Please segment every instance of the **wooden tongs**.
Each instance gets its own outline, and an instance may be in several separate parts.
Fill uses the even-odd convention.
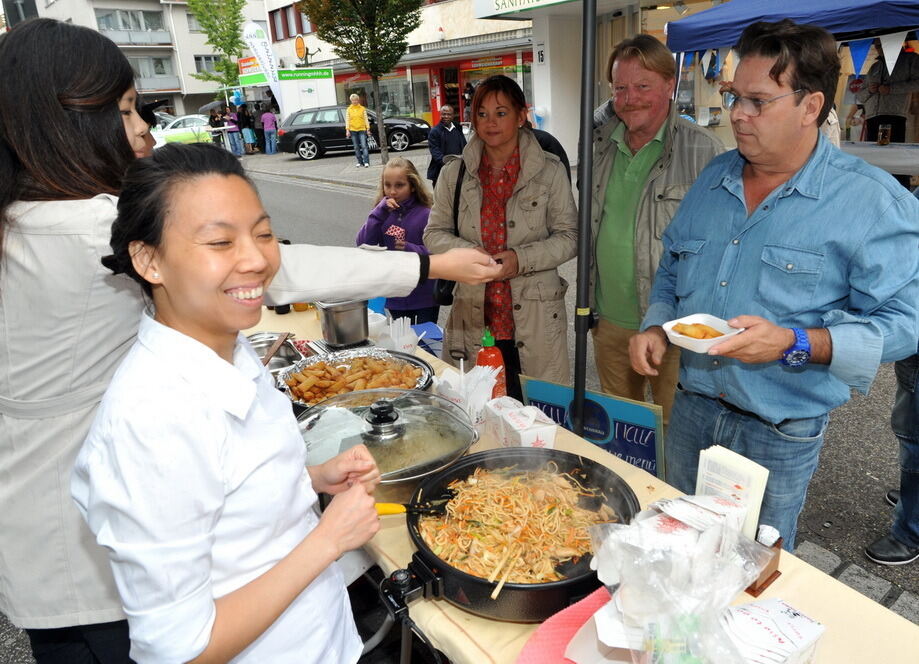
[[[285,332],[280,334],[274,342],[269,348],[266,353],[262,358],[263,366],[267,366],[272,357],[275,355],[280,348],[293,334],[289,332]]]

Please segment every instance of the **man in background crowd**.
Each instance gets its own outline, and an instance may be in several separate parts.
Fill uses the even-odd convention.
[[[880,125],[890,125],[889,141],[896,143],[906,142],[906,127],[912,93],[919,93],[919,55],[906,51],[900,53],[892,72],[888,72],[888,68],[880,42],[877,38],[874,42],[877,58],[866,74],[863,87],[856,95],[857,103],[864,108],[865,126],[865,140],[872,142],[877,141]],[[905,187],[909,187],[909,175],[894,175]]]
[[[428,144],[431,155],[431,159],[427,171],[427,177],[435,185],[443,165],[443,160],[446,155],[461,154],[466,144],[466,139],[463,133],[462,127],[454,122],[454,110],[450,105],[445,105],[440,108],[441,119],[439,123],[429,131]]]
[[[672,100],[676,71],[672,54],[660,41],[646,34],[619,42],[610,55],[606,72],[612,95],[609,102],[595,111],[592,225],[592,292],[598,320],[593,332],[598,373],[603,391],[613,395],[643,401],[649,381],[654,402],[663,407],[664,421],[667,425],[679,371],[679,350],[668,349],[658,375],[647,377],[632,370],[628,352],[628,339],[637,332],[648,303],[652,282],[662,251],[660,239],[683,198],[706,164],[725,149],[720,141],[706,129],[679,117]]]

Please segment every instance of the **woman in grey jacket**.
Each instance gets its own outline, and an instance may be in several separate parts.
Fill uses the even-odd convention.
[[[444,339],[445,359],[474,361],[485,327],[490,327],[507,367],[508,394],[520,398],[519,373],[566,384],[570,379],[567,349],[567,322],[564,300],[567,285],[556,268],[576,255],[577,215],[567,173],[556,156],[544,152],[530,130],[526,115],[526,101],[517,83],[505,76],[492,76],[477,87],[471,106],[475,133],[460,157],[448,157],[435,190],[435,201],[424,236],[425,244],[433,253],[456,247],[474,247],[490,255],[502,265],[502,272],[491,285],[479,286],[457,285]],[[453,230],[453,200],[462,165],[463,169],[458,210],[458,237]]]

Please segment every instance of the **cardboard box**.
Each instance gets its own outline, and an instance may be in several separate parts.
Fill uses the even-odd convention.
[[[527,406],[519,409],[509,410],[502,413],[504,436],[504,445],[510,447],[535,447],[553,449],[557,426],[554,421],[534,406]]]
[[[489,437],[502,446],[507,447],[503,421],[503,414],[511,410],[520,409],[524,407],[522,403],[511,397],[498,397],[487,402],[485,406],[483,427],[482,434]]]

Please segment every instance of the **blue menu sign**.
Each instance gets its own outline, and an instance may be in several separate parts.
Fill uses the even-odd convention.
[[[584,415],[584,438],[633,465],[662,478],[664,466],[661,407],[650,403],[633,401],[587,390],[585,398]],[[572,387],[521,376],[525,403],[539,408],[561,426],[571,430],[570,416],[574,392]]]

